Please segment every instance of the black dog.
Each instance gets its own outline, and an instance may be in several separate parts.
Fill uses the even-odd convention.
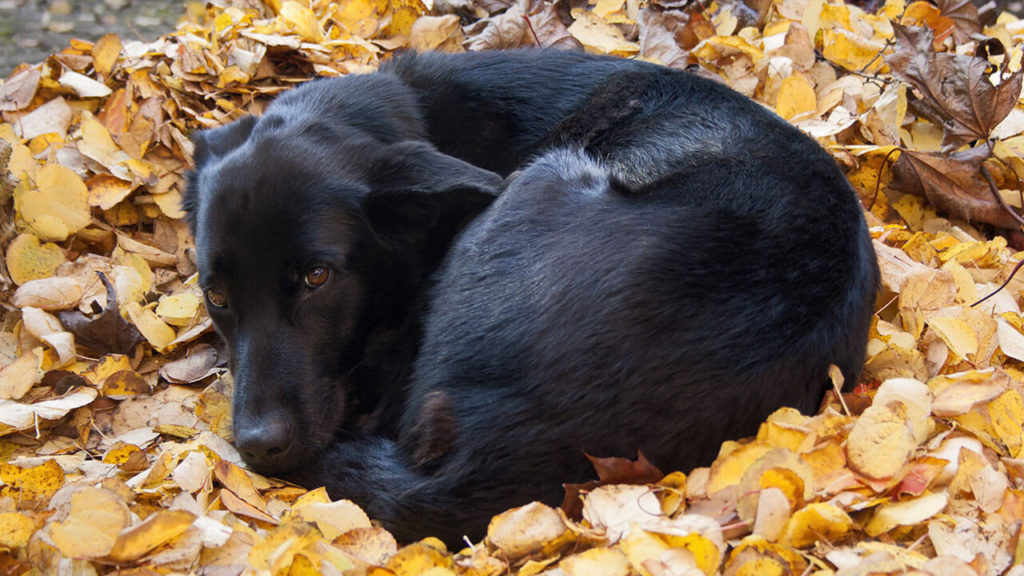
[[[233,351],[235,442],[252,467],[353,499],[402,540],[432,534],[456,543],[463,534],[479,538],[493,513],[537,499],[557,504],[563,483],[590,479],[589,455],[634,457],[639,449],[657,466],[674,471],[710,462],[723,440],[750,435],[767,415],[782,405],[813,412],[828,384],[827,367],[835,363],[853,383],[862,365],[878,269],[856,197],[828,154],[799,131],[744,97],[700,77],[643,63],[564,52],[525,52],[403,56],[375,74],[312,82],[279,98],[259,120],[251,117],[196,136],[195,164],[186,200],[211,316]]]

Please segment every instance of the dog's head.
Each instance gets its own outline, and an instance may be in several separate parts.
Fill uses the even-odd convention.
[[[395,330],[414,302],[425,278],[439,263],[458,229],[490,203],[502,182],[498,176],[441,153],[425,142],[409,140],[386,143],[352,126],[334,126],[295,114],[276,115],[272,107],[262,119],[247,117],[223,127],[198,133],[195,137],[194,170],[190,175],[184,203],[195,238],[200,281],[215,327],[229,345],[234,383],[233,419],[236,445],[248,463],[264,473],[275,473],[301,466],[339,434],[355,415],[375,407],[358,405],[360,398],[374,398],[373,382],[361,382],[354,376],[377,330]]]

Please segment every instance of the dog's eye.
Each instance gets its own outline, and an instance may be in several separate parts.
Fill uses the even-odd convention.
[[[321,266],[317,266],[310,269],[306,274],[304,278],[305,285],[309,288],[317,288],[325,284],[330,277],[330,273],[328,268]]]
[[[227,297],[223,290],[216,288],[210,288],[205,291],[206,300],[213,306],[219,308],[223,308],[227,306]]]

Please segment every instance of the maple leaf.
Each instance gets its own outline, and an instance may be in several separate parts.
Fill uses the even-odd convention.
[[[76,310],[58,313],[60,320],[76,337],[76,341],[81,347],[94,354],[99,355],[110,353],[129,353],[142,339],[141,333],[121,316],[118,310],[117,295],[113,286],[103,272],[96,272],[105,287],[107,299],[105,308],[100,310],[97,303],[93,302],[93,309],[97,315],[91,318]]]
[[[893,54],[883,57],[896,78],[912,86],[920,96],[911,103],[915,111],[943,128],[944,132],[942,144],[945,150],[950,151],[968,142],[987,139],[990,133],[1012,110],[1021,91],[1024,69],[1006,75],[997,87],[988,78],[989,62],[983,58],[947,53],[934,53],[933,34],[929,28],[904,26],[893,23],[896,47]]]

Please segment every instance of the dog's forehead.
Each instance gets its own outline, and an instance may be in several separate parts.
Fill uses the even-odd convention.
[[[359,221],[355,214],[361,189],[357,182],[329,181],[308,170],[268,169],[251,166],[226,165],[211,173],[200,185],[203,198],[197,220],[196,239],[200,271],[205,275],[230,275],[233,269],[260,268],[269,272],[303,265],[317,256],[341,258],[353,241]]]

